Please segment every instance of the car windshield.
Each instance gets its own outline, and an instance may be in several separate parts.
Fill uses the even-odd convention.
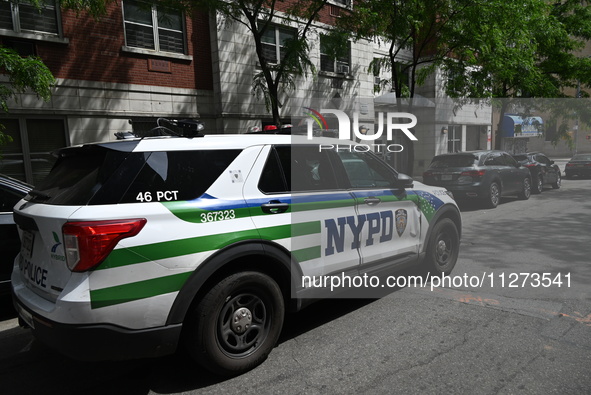
[[[441,155],[443,156],[438,156],[433,159],[430,166],[432,168],[462,167],[469,167],[474,166],[477,161],[477,157],[473,155]]]
[[[572,161],[591,161],[591,154],[577,154],[579,155],[575,155],[571,160]]]

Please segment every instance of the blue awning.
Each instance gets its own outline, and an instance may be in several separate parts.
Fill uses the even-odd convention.
[[[518,115],[510,114],[506,114],[501,124],[502,136],[505,137],[536,137],[543,134],[543,122],[542,118],[538,116],[528,117],[524,118]]]

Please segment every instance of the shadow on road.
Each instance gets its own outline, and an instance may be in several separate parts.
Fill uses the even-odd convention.
[[[152,391],[159,393],[177,393],[205,388],[230,379],[217,377],[198,366],[182,350],[173,355],[161,358],[123,361],[81,362],[68,358],[32,339],[28,329],[14,328],[0,332],[0,349],[8,351],[0,356],[0,379],[4,394],[38,393],[51,394],[98,394],[109,393],[146,394]],[[332,299],[320,301],[299,312],[287,316],[279,342],[280,344],[372,303],[375,299]]]

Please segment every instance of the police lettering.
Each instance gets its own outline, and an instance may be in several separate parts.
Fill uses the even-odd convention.
[[[392,211],[383,211],[381,212],[371,213],[362,215],[343,217],[325,220],[325,225],[327,232],[327,246],[325,249],[325,256],[333,255],[335,252],[339,253],[344,251],[345,243],[344,244],[346,230],[350,231],[353,236],[353,241],[350,246],[351,249],[358,249],[361,245],[361,231],[367,223],[368,235],[365,241],[365,246],[370,246],[374,244],[374,239],[377,238],[379,243],[390,241],[393,235],[394,221]]]
[[[24,260],[22,268],[23,274],[32,282],[46,289],[47,271],[36,265],[33,265],[32,263],[25,259]]]

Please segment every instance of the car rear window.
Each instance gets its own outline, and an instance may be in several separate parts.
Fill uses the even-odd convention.
[[[148,201],[164,201],[191,200],[202,196],[206,191],[238,155],[242,150],[195,150],[188,151],[152,152],[146,159],[145,163],[135,179],[123,196],[121,202],[126,203]]]
[[[430,165],[431,168],[436,168],[459,167],[470,167],[475,165],[478,159],[475,155],[445,155],[443,156],[436,156],[432,161]]]
[[[516,159],[514,160],[520,161],[524,161],[528,160],[528,156],[526,155],[514,155],[512,156]]]
[[[56,205],[92,205],[180,200],[190,200],[201,196],[239,154],[241,150],[203,150],[160,152],[136,152],[120,151],[99,145],[66,148],[60,152],[58,159],[48,176],[32,190],[27,198],[32,201]]]

